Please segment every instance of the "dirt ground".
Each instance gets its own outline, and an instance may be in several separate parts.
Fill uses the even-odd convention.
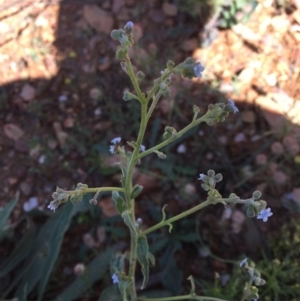
[[[154,114],[144,142],[147,148],[159,141],[165,124],[180,129],[191,119],[193,103],[198,105],[204,113],[208,104],[233,99],[241,112],[230,116],[226,122],[211,127],[202,126],[187,135],[186,140],[177,142],[168,149],[168,163],[162,163],[153,157],[147,158],[135,172],[135,181],[145,187],[136,213],[143,218],[145,227],[152,223],[146,204],[150,200],[158,206],[169,205],[168,211],[174,215],[194,204],[205,195],[197,180],[199,174],[213,168],[224,175],[220,190],[225,195],[234,192],[243,197],[248,197],[258,188],[274,213],[267,224],[254,221],[260,232],[272,237],[288,219],[300,216],[300,5],[296,0],[283,5],[267,0],[259,1],[248,21],[225,29],[220,29],[209,6],[197,4],[192,11],[181,1],[140,1],[130,0],[84,1],[66,1],[23,0],[9,2],[2,0],[0,4],[0,183],[0,205],[3,206],[19,192],[20,200],[12,215],[12,222],[16,222],[32,207],[46,209],[57,186],[70,190],[79,182],[86,183],[89,187],[119,185],[120,174],[113,164],[119,159],[109,153],[109,141],[117,135],[128,141],[136,138],[139,117],[137,103],[122,101],[124,91],[133,89],[115,57],[117,43],[110,38],[110,30],[123,27],[128,20],[134,21],[135,46],[130,52],[135,70],[143,70],[147,77],[143,88],[147,91],[169,59],[179,63],[190,55],[206,67],[203,78],[190,81],[174,76],[171,86],[171,97],[161,100]],[[233,209],[229,212],[221,208],[206,211],[203,218],[203,237],[210,230],[216,238],[214,250],[219,256],[231,258],[261,245],[260,238],[249,230],[245,236],[246,218],[242,208]],[[218,245],[221,228],[227,228],[231,242],[227,249],[219,250]],[[109,196],[98,202],[105,216],[113,216],[115,212]],[[220,225],[212,230],[209,225],[213,220]],[[197,273],[197,261],[191,263],[193,272]],[[215,270],[225,268],[215,261]]]

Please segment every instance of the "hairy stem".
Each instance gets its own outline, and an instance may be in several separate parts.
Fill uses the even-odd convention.
[[[208,300],[215,301],[225,301],[227,300],[211,297],[201,296],[197,296],[193,295],[189,294],[191,295],[175,296],[175,297],[157,298],[148,298],[144,297],[138,298],[138,300],[143,301],[164,301],[181,300],[193,300],[204,301]]]
[[[171,223],[183,218],[197,211],[202,209],[207,206],[211,204],[211,202],[207,200],[202,203],[186,211],[171,218],[161,222],[149,228],[141,233],[140,236],[149,234],[150,233],[164,226],[171,224]]]

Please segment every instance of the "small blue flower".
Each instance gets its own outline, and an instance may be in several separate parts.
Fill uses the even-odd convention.
[[[116,274],[114,274],[113,273],[112,278],[114,284],[119,283],[119,280]]]
[[[227,101],[229,102],[229,106],[233,111],[233,113],[239,112],[238,108],[236,107],[234,101],[230,99]]]
[[[131,29],[133,28],[134,24],[133,22],[129,21],[128,21],[125,26],[126,28]]]
[[[121,137],[118,137],[114,138],[111,142],[112,144],[116,144],[121,142]]]
[[[271,208],[269,208],[261,210],[257,217],[257,219],[261,219],[265,222],[267,221],[269,217],[273,215],[272,211],[271,213]]]
[[[129,23],[128,21],[124,27],[124,31],[125,29],[126,34],[131,34],[132,30],[134,25],[133,22],[129,21]]]
[[[115,149],[114,145],[111,145],[110,148],[110,153],[113,154],[114,154],[114,147]]]
[[[194,73],[196,77],[200,78],[202,77],[202,73],[204,70],[205,69],[204,66],[203,67],[199,61],[198,63],[196,63],[193,69],[194,69]]]
[[[199,175],[199,179],[197,180],[204,180],[205,175],[202,173],[200,174]]]
[[[246,258],[240,262],[240,267],[242,267],[246,264],[247,258]]]
[[[140,151],[143,152],[145,151],[145,146],[143,145],[140,146]]]

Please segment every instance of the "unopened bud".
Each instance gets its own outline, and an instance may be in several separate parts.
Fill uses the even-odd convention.
[[[133,27],[134,26],[133,22],[129,21],[129,23],[128,21],[124,27],[124,31],[125,29],[126,34],[128,34],[132,33]]]

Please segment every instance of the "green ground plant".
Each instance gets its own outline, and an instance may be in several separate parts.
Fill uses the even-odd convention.
[[[129,230],[131,238],[131,246],[128,252],[115,254],[112,258],[110,268],[112,279],[114,285],[103,291],[99,301],[116,300],[144,301],[199,300],[225,300],[215,297],[201,296],[196,293],[195,283],[192,275],[188,279],[191,285],[190,293],[180,296],[150,297],[143,294],[137,293],[136,282],[136,271],[138,262],[143,276],[143,281],[141,285],[141,290],[146,288],[149,277],[150,266],[155,264],[155,257],[150,251],[151,247],[148,243],[148,235],[161,228],[167,226],[171,234],[173,223],[210,205],[222,204],[226,206],[230,204],[243,204],[246,208],[247,217],[256,217],[266,222],[272,214],[265,201],[259,200],[262,194],[256,190],[249,199],[242,199],[232,192],[228,197],[223,197],[216,188],[217,183],[222,181],[222,175],[210,170],[206,174],[201,173],[198,180],[202,182],[201,186],[207,193],[207,199],[190,209],[168,219],[165,211],[166,205],[161,209],[162,219],[154,225],[146,229],[141,228],[143,221],[135,215],[135,199],[142,192],[143,187],[137,183],[133,183],[133,172],[136,165],[140,164],[143,158],[151,154],[156,154],[160,160],[165,160],[167,156],[160,150],[180,138],[201,123],[205,123],[210,126],[216,123],[225,121],[230,113],[237,113],[238,109],[231,99],[226,103],[209,104],[206,114],[201,114],[197,106],[193,106],[193,117],[189,124],[179,131],[170,126],[166,126],[164,132],[162,140],[157,144],[147,149],[143,142],[147,126],[153,112],[160,98],[170,96],[170,91],[169,87],[174,73],[189,79],[196,77],[201,78],[204,67],[198,62],[194,62],[192,58],[187,58],[184,62],[177,65],[169,60],[166,67],[158,78],[154,80],[154,86],[144,94],[139,87],[145,76],[142,71],[134,72],[128,52],[134,43],[132,31],[134,26],[132,22],[128,22],[123,29],[113,30],[111,34],[112,38],[120,42],[116,55],[117,59],[121,61],[121,66],[123,70],[129,77],[133,85],[135,92],[126,91],[123,97],[124,101],[136,101],[140,108],[140,126],[136,141],[129,141],[124,145],[120,136],[111,140],[110,152],[121,157],[118,165],[122,172],[121,187],[101,187],[89,188],[86,184],[78,183],[76,190],[66,190],[58,187],[53,194],[53,200],[48,207],[55,211],[60,205],[69,201],[74,204],[81,202],[84,195],[88,193],[95,193],[90,203],[96,205],[101,193],[112,192],[112,198],[118,211]],[[244,259],[240,264],[240,268],[248,275],[248,279],[241,294],[241,301],[258,299],[258,286],[265,284],[254,264]],[[172,273],[163,277],[176,278]],[[176,271],[176,267],[172,272]]]

